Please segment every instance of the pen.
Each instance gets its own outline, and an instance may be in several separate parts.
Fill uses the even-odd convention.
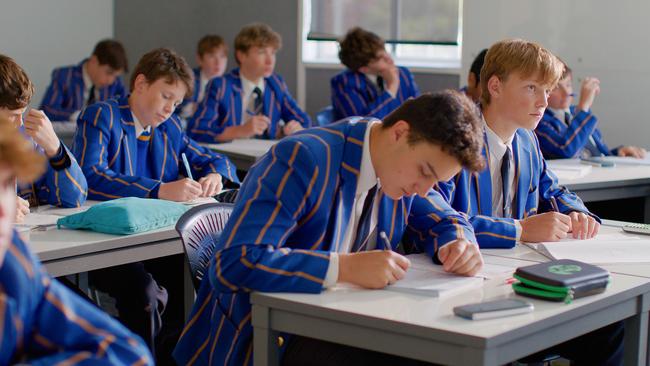
[[[190,166],[185,153],[182,153],[181,155],[183,163],[185,167],[187,173],[187,177],[192,180],[194,180],[194,179],[191,172]]]
[[[392,247],[389,240],[388,239],[386,233],[383,231],[382,230],[379,234],[379,235],[382,240],[384,244],[384,249],[387,250],[392,250]]]
[[[550,199],[551,206],[554,212],[560,212],[556,199],[554,196],[551,196]]]

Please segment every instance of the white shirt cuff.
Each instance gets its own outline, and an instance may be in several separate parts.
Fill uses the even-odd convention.
[[[324,288],[329,288],[335,286],[338,280],[339,270],[339,260],[338,253],[334,252],[330,252],[330,258],[329,265],[327,270],[323,285]]]
[[[80,110],[72,113],[69,118],[69,121],[73,122],[77,122],[77,120],[81,112],[81,110]]]
[[[515,224],[516,232],[516,241],[519,242],[521,241],[522,227],[520,221],[521,220],[514,220]]]

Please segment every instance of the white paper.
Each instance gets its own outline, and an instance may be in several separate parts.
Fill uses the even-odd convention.
[[[585,176],[591,172],[593,166],[582,164],[573,165],[557,164],[548,164],[549,169],[557,176],[559,180],[574,180]]]
[[[218,202],[212,197],[198,197],[198,198],[188,201],[182,202],[184,205],[195,206],[208,203],[213,203]]]
[[[618,232],[620,233],[601,234],[592,239],[582,240],[567,239],[557,242],[549,242],[538,244],[535,247],[549,255],[554,259],[572,259],[593,264],[624,263],[637,263],[650,262],[650,239]]]
[[[640,159],[632,157],[628,157],[610,156],[602,157],[602,159],[606,161],[613,162],[620,165],[650,165],[650,154],[646,154],[645,158]]]

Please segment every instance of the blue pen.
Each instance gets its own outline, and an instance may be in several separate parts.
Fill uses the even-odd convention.
[[[182,153],[181,155],[183,163],[185,167],[187,173],[187,177],[192,180],[194,180],[190,167],[190,166],[185,153]]]

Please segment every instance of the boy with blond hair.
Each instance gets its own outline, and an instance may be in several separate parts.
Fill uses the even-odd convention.
[[[465,169],[450,181],[438,184],[438,191],[443,194],[457,211],[467,214],[472,225],[481,248],[512,248],[517,241],[533,242],[556,241],[571,236],[576,239],[588,239],[596,235],[600,225],[595,216],[590,213],[579,198],[565,188],[558,186],[556,177],[548,170],[534,131],[547,105],[548,96],[559,80],[563,72],[563,65],[553,54],[538,44],[520,39],[499,41],[488,49],[481,72],[481,110],[483,115],[485,143],[483,153],[488,168],[477,174]],[[616,323],[558,347],[556,351],[581,364],[597,365],[602,364],[618,364],[614,360],[620,361],[622,356],[622,326]],[[592,343],[592,347],[576,346],[587,339]]]
[[[289,92],[288,87],[280,76],[274,72],[277,51],[281,48],[281,37],[267,25],[255,23],[241,29],[234,41],[235,57],[239,66],[226,76],[213,79],[206,86],[204,98],[193,115],[188,121],[188,135],[197,141],[212,143],[244,138],[253,138],[274,139],[289,135],[310,126],[311,120],[300,108]]]
[[[12,219],[15,206],[15,181],[29,182],[39,177],[44,171],[45,157],[34,150],[32,145],[4,118],[0,116],[0,213],[0,302],[0,364],[75,364],[79,363],[98,364],[127,364],[154,365],[153,359],[141,339],[134,335],[112,318],[50,277],[16,231],[12,229]]]
[[[194,75],[194,86],[192,96],[184,99],[182,103],[176,110],[179,115],[184,118],[190,117],[196,110],[197,106],[203,99],[205,95],[205,89],[209,81],[214,78],[223,76],[228,62],[228,48],[226,43],[221,36],[209,34],[203,37],[198,41],[196,58],[198,65],[193,71]]]
[[[14,128],[18,129],[31,140],[35,150],[49,159],[45,172],[42,176],[29,183],[19,181],[17,186],[16,211],[15,222],[22,222],[29,211],[29,207],[41,204],[49,204],[61,207],[76,207],[81,205],[85,202],[87,194],[87,185],[86,180],[77,162],[71,153],[55,134],[52,124],[46,114],[42,111],[34,109],[26,110],[33,94],[33,85],[26,73],[14,60],[7,56],[0,54],[0,115],[3,119],[3,123],[9,124]]]

